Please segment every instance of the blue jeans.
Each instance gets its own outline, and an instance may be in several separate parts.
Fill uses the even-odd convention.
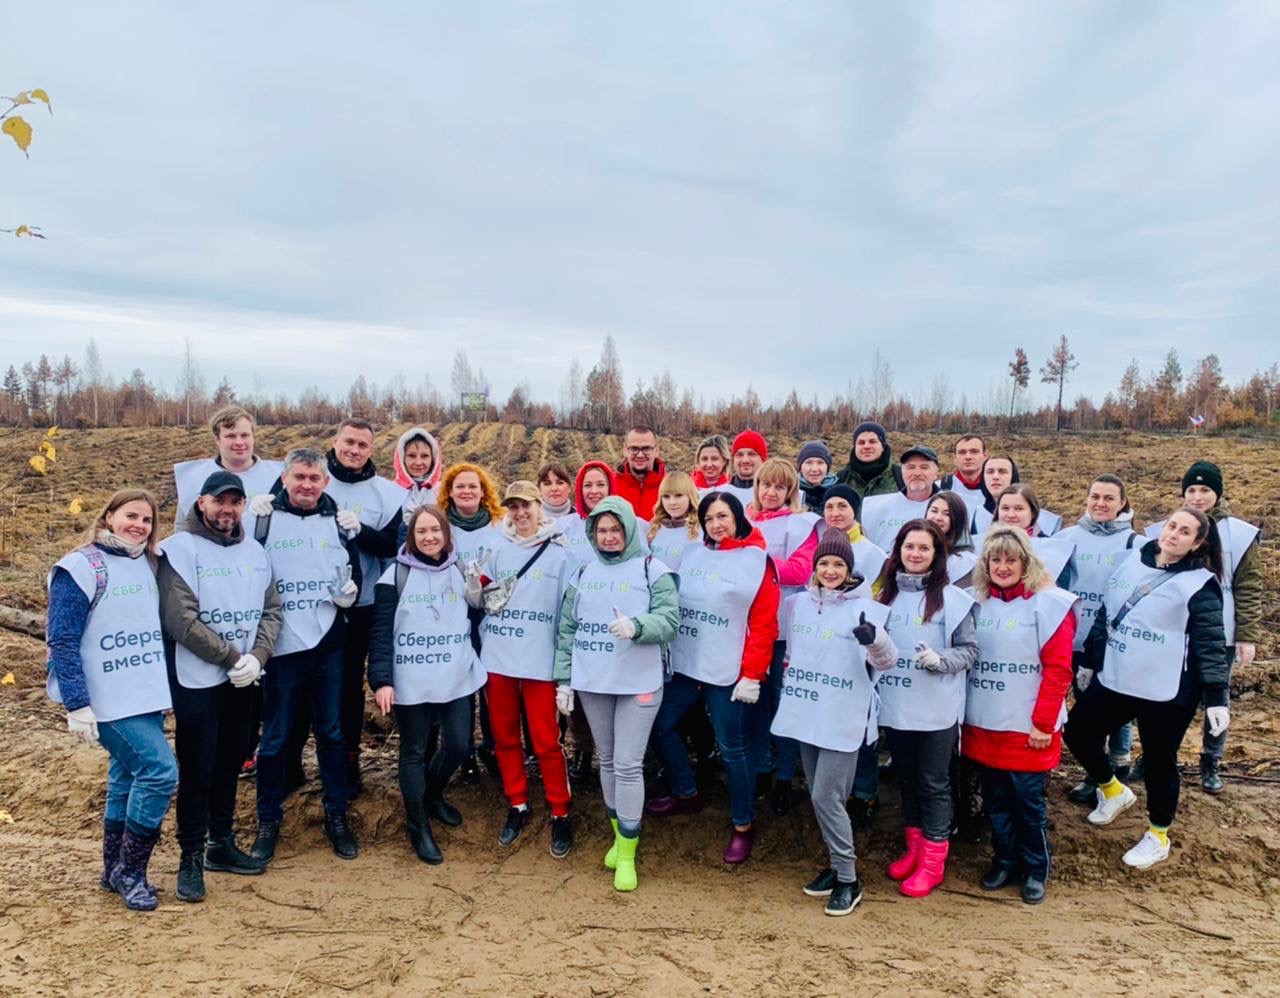
[[[702,683],[676,672],[666,685],[652,735],[652,742],[666,772],[672,792],[677,796],[688,797],[696,793],[696,783],[684,744],[676,729],[682,716],[704,696],[706,707],[728,777],[731,819],[736,826],[751,825],[755,817],[754,777],[748,757],[747,744],[748,711],[752,705],[731,701],[732,685],[721,686]]]
[[[984,807],[990,822],[996,861],[1021,868],[1025,875],[1043,881],[1048,879],[1051,866],[1051,855],[1047,832],[1047,800],[1045,794],[1048,777],[1047,772],[1023,772],[1000,770],[982,765],[979,769]]]
[[[178,774],[176,760],[163,732],[163,712],[158,711],[110,721],[99,721],[99,740],[109,754],[109,760],[105,816],[106,821],[128,822],[145,831],[158,830],[162,823],[177,784]]]
[[[1108,754],[1112,767],[1127,766],[1132,763],[1132,723],[1126,722],[1114,730],[1108,737]]]
[[[777,779],[789,781],[794,778],[799,758],[799,745],[794,739],[771,735],[770,728],[781,699],[783,682],[782,665],[786,646],[783,640],[775,643],[768,675],[763,684],[759,701],[748,709],[748,738],[751,767],[754,774],[768,774],[776,770]],[[771,739],[775,752],[770,751]]]
[[[331,641],[331,634],[318,648],[271,658],[263,682],[262,732],[258,755],[257,810],[260,821],[282,821],[285,777],[285,751],[296,716],[309,704],[323,791],[323,804],[326,815],[343,815],[347,808],[346,760],[341,719],[341,704],[344,646],[342,641]]]

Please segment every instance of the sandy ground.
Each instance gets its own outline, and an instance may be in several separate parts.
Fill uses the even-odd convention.
[[[610,836],[597,793],[578,796],[576,850],[563,862],[549,857],[545,810],[535,803],[535,818],[515,848],[504,850],[495,841],[505,808],[493,783],[454,788],[451,797],[467,816],[462,828],[439,833],[447,862],[431,868],[416,861],[403,834],[395,782],[395,738],[372,739],[366,755],[366,792],[352,808],[363,851],[357,860],[343,863],[327,849],[314,782],[290,801],[282,848],[267,875],[253,879],[210,873],[205,904],[184,905],[173,894],[177,858],[171,816],[152,871],[163,901],[158,913],[137,915],[97,888],[106,753],[72,743],[41,692],[42,645],[0,632],[0,653],[17,682],[0,687],[0,994],[222,995],[456,993],[611,995],[904,993],[1274,993],[1280,978],[1280,784],[1276,783],[1280,743],[1275,696],[1244,691],[1237,704],[1226,795],[1210,799],[1188,781],[1171,861],[1143,874],[1126,870],[1119,858],[1145,827],[1138,807],[1104,830],[1094,830],[1063,796],[1076,774],[1065,767],[1052,781],[1051,808],[1057,867],[1045,905],[1028,908],[1011,892],[988,896],[976,886],[987,857],[985,845],[960,845],[944,888],[926,900],[901,898],[882,870],[897,844],[896,790],[883,786],[884,811],[858,844],[865,900],[850,918],[830,919],[799,888],[821,864],[820,838],[806,803],[782,819],[763,817],[756,856],[742,869],[730,870],[718,858],[728,826],[724,793],[702,815],[646,824],[637,893],[619,896],[599,862]],[[252,783],[241,784],[241,828],[252,829]]]

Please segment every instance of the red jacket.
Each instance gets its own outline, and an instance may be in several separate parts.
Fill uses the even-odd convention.
[[[1042,749],[1033,749],[1027,744],[1027,733],[989,730],[966,724],[962,727],[961,752],[965,757],[992,768],[1019,772],[1048,772],[1059,764],[1061,756],[1061,730],[1054,731],[1072,678],[1072,650],[1076,626],[1075,615],[1069,612],[1041,651],[1042,679],[1030,721],[1041,732],[1053,732],[1050,744]],[[1005,591],[992,585],[989,598],[1009,601],[1029,598],[1032,594],[1021,583]]]
[[[574,509],[581,518],[585,519],[588,514],[583,501],[583,481],[586,473],[593,469],[598,469],[603,473],[610,488],[610,494],[614,494],[616,487],[612,471],[604,461],[588,461],[582,465],[575,478]]]
[[[749,610],[739,678],[745,678],[763,682],[767,675],[772,658],[774,645],[779,635],[778,616],[781,594],[777,572],[772,559],[766,556],[766,565],[760,586]],[[729,551],[746,547],[756,547],[767,551],[767,545],[761,532],[754,527],[746,539],[729,538],[717,545],[716,550]]]
[[[659,502],[661,482],[666,472],[665,464],[659,459],[655,459],[652,469],[641,479],[636,478],[625,460],[619,467],[612,472],[612,493],[628,501],[631,505],[637,517],[646,520],[652,520],[654,507]]]

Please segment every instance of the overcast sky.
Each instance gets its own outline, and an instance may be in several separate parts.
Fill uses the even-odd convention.
[[[381,383],[399,372],[446,389],[453,351],[464,347],[502,400],[520,377],[551,401],[575,355],[589,369],[605,333],[616,337],[628,386],[665,368],[708,400],[754,387],[763,399],[842,392],[879,345],[908,396],[940,370],[978,402],[1021,344],[1037,368],[1063,332],[1081,360],[1073,387],[1101,397],[1133,356],[1149,371],[1172,345],[1191,363],[1213,349],[1233,382],[1278,359],[1274,328],[1280,296],[1280,5],[1079,3],[490,3],[276,3],[28,3],[7,9],[0,93],[46,87],[56,111],[25,110],[36,131],[29,160],[0,136],[0,226],[42,225],[46,242],[0,237],[0,360],[16,364],[42,351],[79,358],[90,335],[117,375],[137,366],[172,386],[187,334],[207,380],[293,392],[307,384],[343,393],[358,371]]]

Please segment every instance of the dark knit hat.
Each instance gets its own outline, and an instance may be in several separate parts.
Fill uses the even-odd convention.
[[[763,461],[768,459],[768,448],[764,437],[755,430],[747,429],[737,435],[732,444],[731,452],[735,453],[742,449],[751,449],[757,452]]]
[[[1181,485],[1181,490],[1184,495],[1187,488],[1192,485],[1203,485],[1211,488],[1220,500],[1224,493],[1222,474],[1220,469],[1216,464],[1206,461],[1197,461],[1191,465],[1182,478]]]
[[[830,469],[832,462],[832,454],[827,445],[822,440],[810,440],[803,444],[796,459],[796,466],[798,470],[807,459],[816,457],[822,459]]]
[[[853,439],[856,444],[857,437],[866,432],[873,432],[879,439],[886,452],[888,449],[887,432],[883,426],[877,422],[873,421],[864,421],[857,426],[853,433]]]
[[[834,497],[844,498],[852,507],[856,518],[861,521],[862,497],[849,485],[841,483],[832,486],[823,493],[822,500],[824,508],[826,501]]]
[[[813,565],[815,569],[822,556],[835,556],[844,560],[851,574],[854,568],[854,553],[846,531],[829,526],[823,534],[814,552],[813,559]]]

